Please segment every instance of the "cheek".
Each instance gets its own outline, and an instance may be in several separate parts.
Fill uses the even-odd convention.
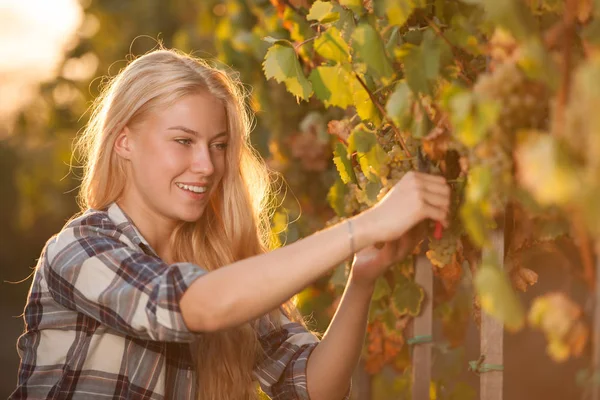
[[[166,179],[172,179],[174,174],[178,174],[186,168],[187,156],[185,152],[175,146],[171,146],[168,144],[158,143],[146,146],[144,150],[139,156],[137,160],[137,168],[138,176],[142,175],[148,177],[150,181],[149,184],[157,183]]]

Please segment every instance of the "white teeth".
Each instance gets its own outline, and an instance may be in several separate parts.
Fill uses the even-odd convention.
[[[185,190],[187,190],[196,193],[203,193],[207,191],[207,187],[201,186],[195,186],[187,185],[179,183],[176,183],[177,186]]]

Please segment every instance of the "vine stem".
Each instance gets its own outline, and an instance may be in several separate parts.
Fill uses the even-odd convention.
[[[457,54],[457,47],[449,41],[449,39],[445,36],[441,30],[433,20],[428,17],[424,15],[424,19],[428,22],[429,25],[439,37],[447,43],[450,48],[461,71],[461,77],[471,86],[473,82],[466,74],[467,70],[464,64],[460,59]]]
[[[384,117],[388,122],[394,131],[397,138],[407,157],[413,157],[405,143],[399,130],[394,123],[387,113],[384,108],[379,102],[375,96],[370,90],[360,76],[355,72],[354,73],[355,77],[361,85],[367,92],[371,100]]]

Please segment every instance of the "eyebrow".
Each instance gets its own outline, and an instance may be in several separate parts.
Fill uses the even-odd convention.
[[[168,130],[179,130],[184,132],[190,134],[197,136],[200,136],[198,132],[184,126],[178,126],[180,125],[177,126],[169,127]],[[216,138],[221,137],[225,137],[227,136],[227,132],[221,132],[213,137],[213,139]]]

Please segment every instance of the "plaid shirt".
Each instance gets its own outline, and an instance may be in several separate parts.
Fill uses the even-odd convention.
[[[61,232],[48,241],[39,259],[25,309],[25,332],[18,340],[17,349],[21,359],[18,375],[18,387],[9,398],[80,399],[196,399],[196,376],[194,364],[194,340],[198,334],[189,331],[184,323],[178,301],[192,282],[207,272],[190,263],[165,264],[152,250],[129,219],[116,204],[112,204],[106,211],[90,210],[65,226]],[[318,340],[301,325],[290,321],[282,314],[282,326],[277,330],[263,318],[258,329],[259,339],[267,357],[255,368],[255,377],[268,395],[275,399],[308,399],[306,376],[307,361]]]

